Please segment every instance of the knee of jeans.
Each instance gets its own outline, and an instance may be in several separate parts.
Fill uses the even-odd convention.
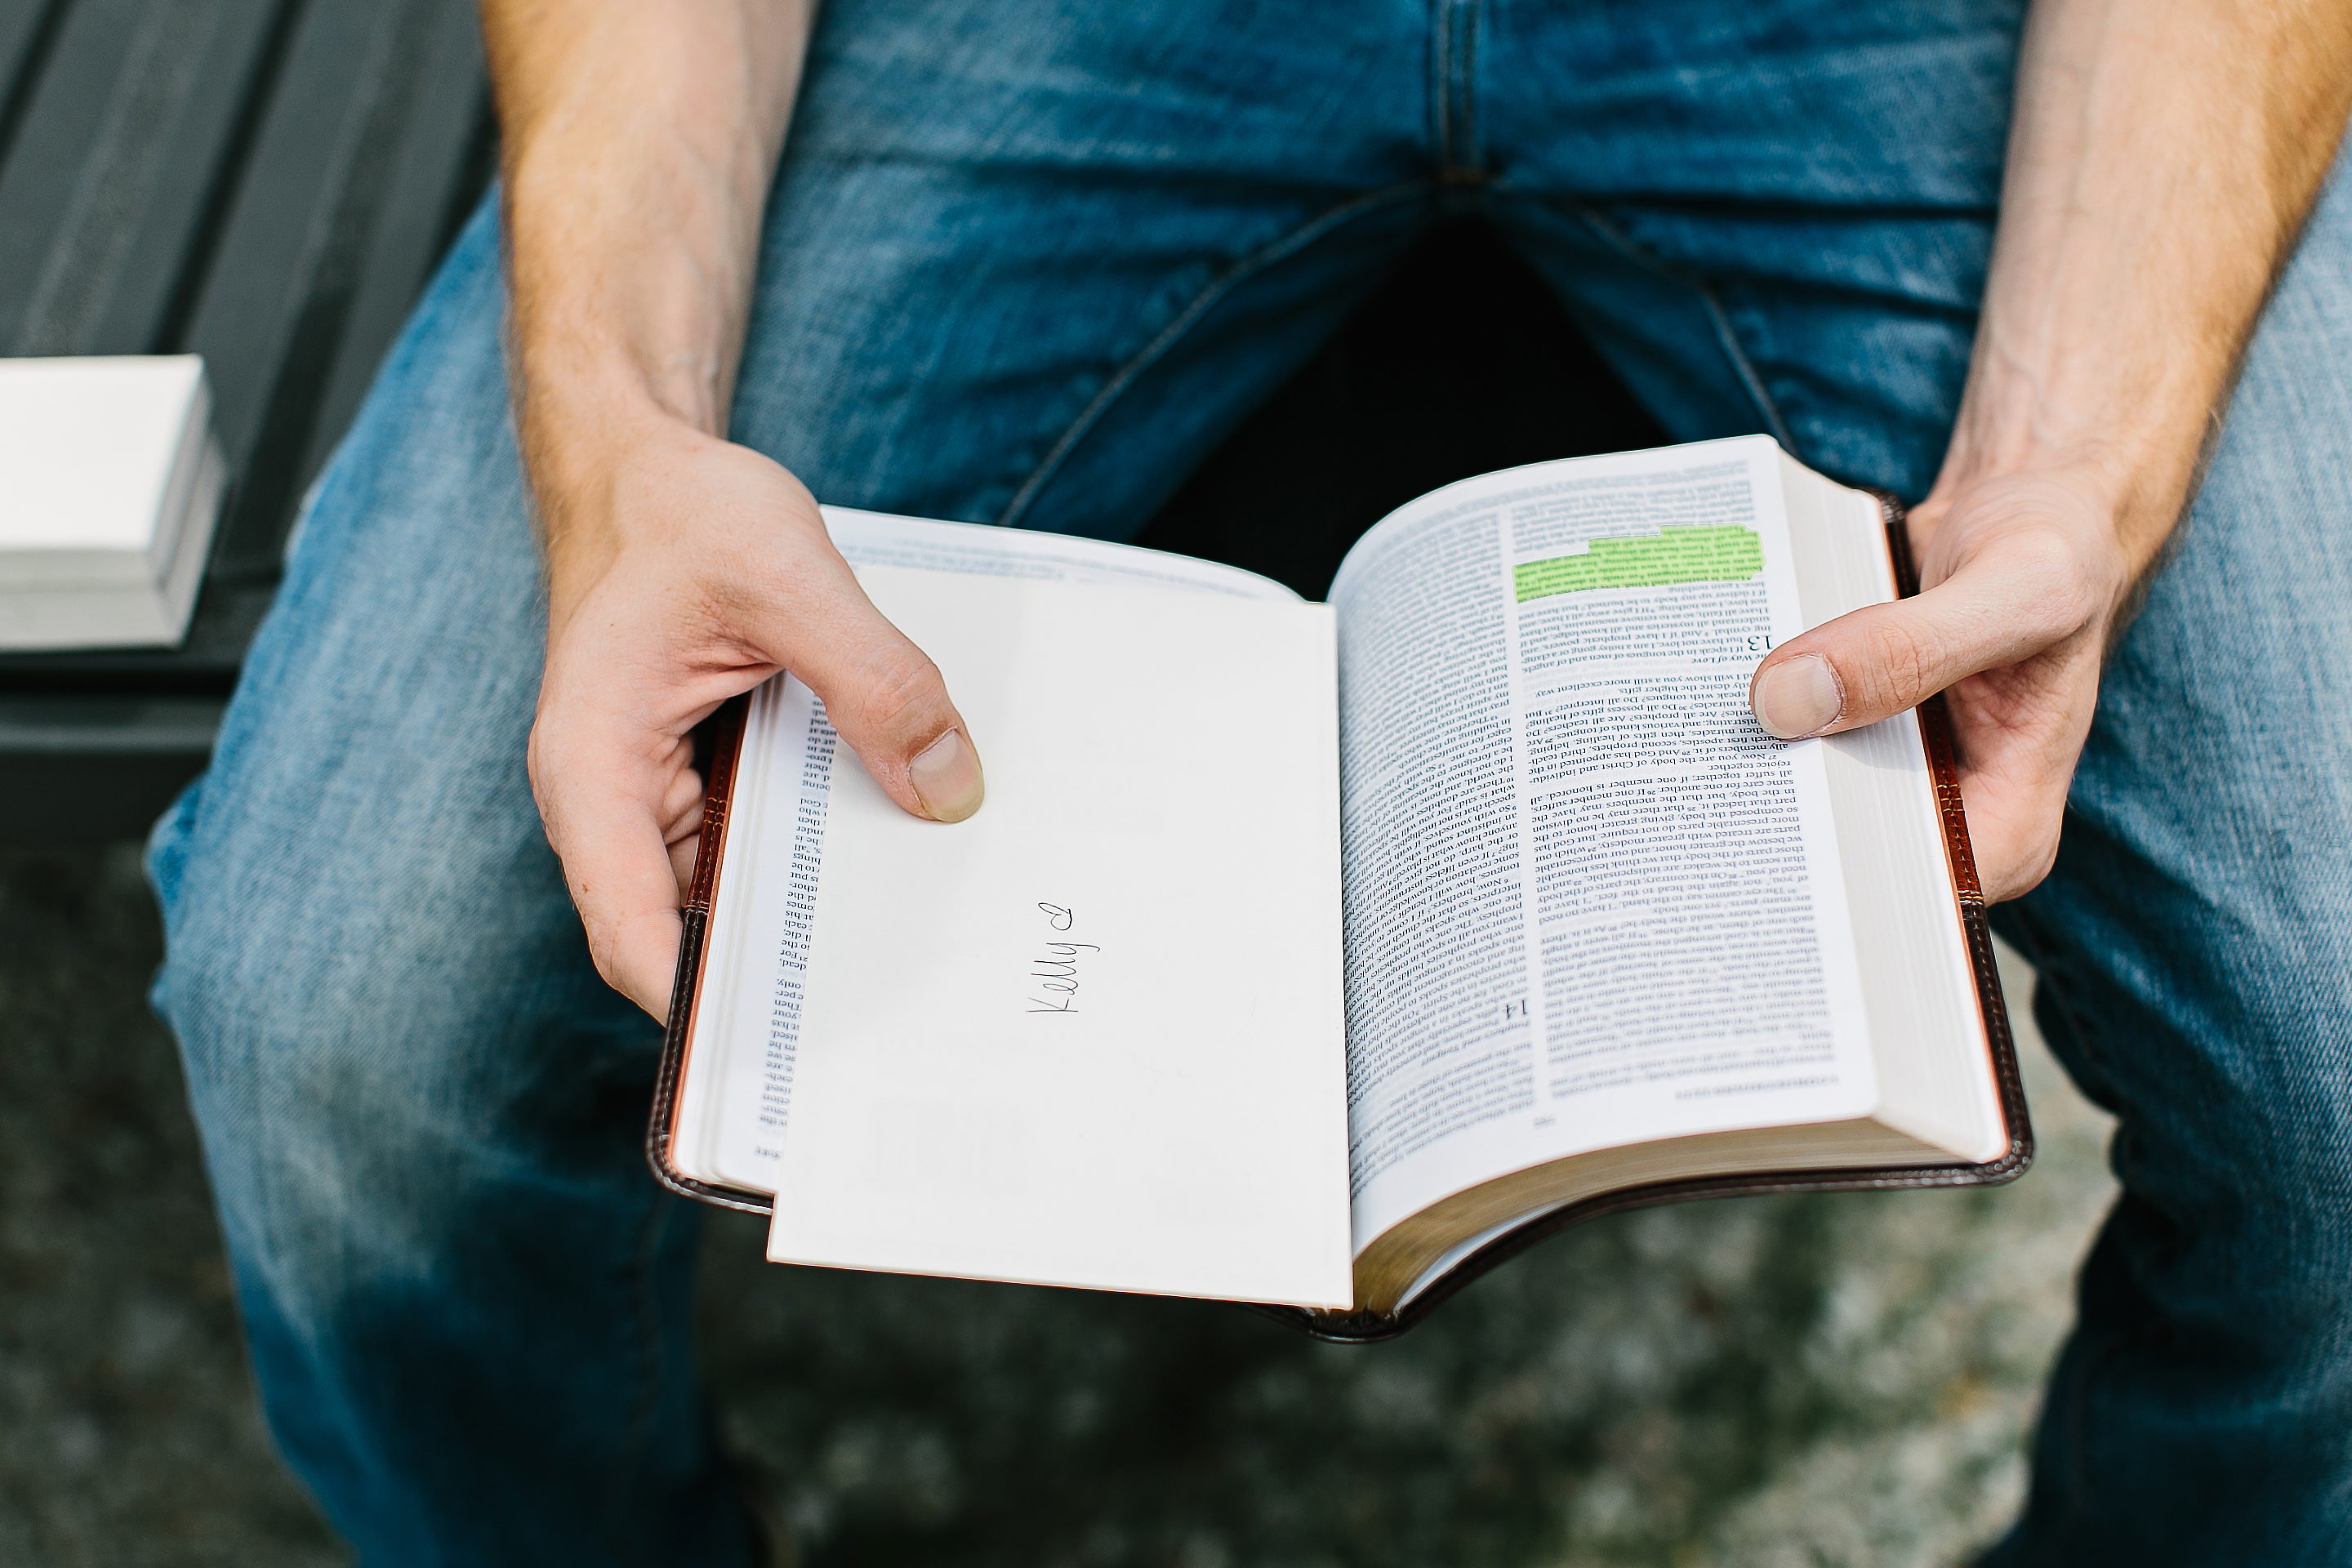
[[[2135,1203],[2126,1205],[2135,1267],[2152,1289],[2179,1292],[2190,1310],[2284,1331],[2295,1324],[2352,1321],[2352,906],[2335,856],[2287,852],[2249,824],[2291,829],[2277,836],[2298,847],[2340,843],[2352,804],[2315,787],[2266,817],[2231,790],[2252,790],[2241,780],[2205,781],[2222,802],[2201,835],[2179,827],[2142,794],[2095,775],[2078,793],[2058,871],[2002,920],[2041,967],[2036,1015],[2059,1024],[2049,1037],[2085,1089],[2121,1118],[2113,1161]]]
[[[144,849],[143,867],[150,885],[167,920],[176,905],[203,780],[201,775],[180,791],[151,829]]]
[[[436,1237],[451,1228],[452,1181],[463,1162],[465,1139],[448,1114],[449,1089],[353,1031],[303,1026],[321,1020],[278,997],[247,996],[229,1004],[200,982],[193,985],[183,960],[161,983],[184,1045],[191,1098],[204,1137],[206,1161],[229,1249],[242,1279],[266,1282],[274,1298],[331,1294],[430,1276],[436,1267]]]
[[[242,1283],[287,1304],[420,1283],[435,1271],[468,1195],[466,1171],[478,1164],[499,1110],[497,1084],[467,1081],[483,1075],[482,1023],[467,1016],[464,981],[435,959],[429,936],[396,915],[355,910],[350,921],[300,920],[235,895],[240,879],[187,850],[169,826],[158,834],[158,881],[185,876],[174,890],[166,961],[155,980],[155,1005],[178,1038],[224,1231]]]
[[[2332,1052],[2249,1051],[2219,1062],[2202,1084],[2179,1084],[2169,1097],[2137,1094],[2117,1135],[2115,1162],[2126,1191],[2110,1240],[2121,1245],[2128,1273],[2164,1321],[2252,1364],[2313,1367],[2352,1339],[2352,1077]],[[2340,1390],[2352,1363],[2326,1380]]]

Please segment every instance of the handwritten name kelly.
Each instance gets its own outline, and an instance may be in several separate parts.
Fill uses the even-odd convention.
[[[1096,943],[1050,940],[1043,943],[1045,953],[1030,961],[1028,976],[1033,989],[1046,992],[1046,996],[1029,995],[1029,1013],[1068,1014],[1076,1012],[1076,1001],[1080,989],[1080,953],[1098,953],[1101,948]],[[1036,906],[1053,932],[1066,933],[1074,930],[1075,912],[1067,907],[1042,901]]]

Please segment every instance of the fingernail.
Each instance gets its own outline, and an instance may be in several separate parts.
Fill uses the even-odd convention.
[[[1776,665],[1757,681],[1751,699],[1754,714],[1761,726],[1777,738],[1790,740],[1814,735],[1837,721],[1843,710],[1843,692],[1835,672],[1824,658],[1803,654]]]
[[[910,781],[926,812],[940,822],[951,823],[967,819],[980,808],[985,793],[982,772],[975,750],[958,730],[950,730],[915,757],[909,766]]]

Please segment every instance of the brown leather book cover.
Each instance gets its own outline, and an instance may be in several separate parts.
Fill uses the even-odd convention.
[[[694,875],[681,910],[681,942],[648,1129],[646,1152],[653,1173],[670,1191],[717,1205],[765,1215],[773,1209],[767,1194],[701,1182],[678,1171],[670,1157],[693,1018],[703,982],[709,920],[724,858],[728,825],[749,698],[740,695],[725,703],[709,721],[711,738],[704,811]]]
[[[1952,883],[1969,955],[2009,1142],[2004,1153],[1990,1163],[1844,1169],[1661,1182],[1604,1194],[1538,1216],[1478,1248],[1394,1313],[1332,1313],[1255,1304],[1251,1309],[1323,1340],[1365,1343],[1401,1335],[1473,1280],[1546,1238],[1590,1219],[1640,1207],[1706,1198],[1767,1194],[1992,1185],[2013,1180],[2031,1165],[2034,1145],[2018,1062],[1961,803],[1948,712],[1940,695],[1919,708],[1922,734],[1942,819]],[[656,1176],[670,1191],[721,1206],[767,1215],[773,1205],[765,1194],[704,1183],[679,1173],[669,1158],[691,1024],[704,976],[704,958],[715,891],[723,869],[726,831],[748,699],[738,697],[715,714],[705,815],[695,874],[684,908],[679,959],[648,1130],[646,1158]],[[1918,584],[1902,510],[1893,497],[1880,495],[1900,595],[1916,595]]]

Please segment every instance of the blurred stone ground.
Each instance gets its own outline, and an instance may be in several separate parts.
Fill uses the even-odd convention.
[[[730,1439],[758,1466],[808,1565],[1449,1565],[1885,1568],[1955,1563],[2001,1527],[2022,1489],[2021,1442],[2064,1321],[2072,1270],[2108,1196],[2104,1124],[2031,1041],[2026,1068],[2043,1152],[2035,1171],[2006,1190],[1740,1200],[1622,1215],[1552,1241],[1468,1290],[1400,1343],[1364,1350],[1317,1345],[1231,1307],[768,1268],[756,1225],[724,1215],[712,1225],[704,1291],[706,1363]],[[74,851],[0,850],[0,1564],[300,1568],[348,1560],[273,1457],[247,1384],[228,1289],[174,1057],[142,1001],[159,938],[131,846]]]

